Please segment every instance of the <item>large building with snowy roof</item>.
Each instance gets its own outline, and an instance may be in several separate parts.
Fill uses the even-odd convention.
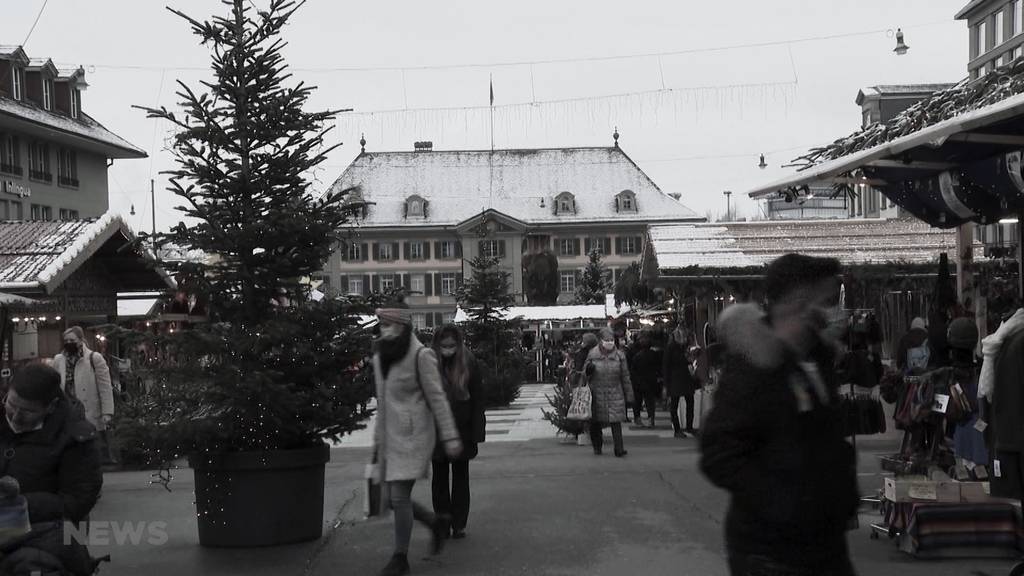
[[[675,196],[662,191],[618,145],[617,136],[614,147],[488,150],[484,151],[434,151],[430,143],[418,143],[414,151],[368,153],[364,150],[332,185],[331,192],[358,186],[357,194],[367,204],[362,216],[357,219],[354,237],[335,253],[320,276],[328,292],[365,294],[372,290],[403,286],[412,294],[408,299],[417,327],[428,328],[453,318],[456,306],[455,293],[469,271],[468,261],[482,253],[500,258],[501,266],[511,273],[512,292],[524,303],[523,258],[547,249],[559,258],[559,302],[570,302],[590,250],[600,249],[614,279],[640,257],[648,225],[704,221]]]
[[[87,86],[83,68],[60,69],[49,59],[29,58],[21,46],[0,46],[0,220],[30,220],[51,221],[101,217],[108,209],[108,164],[115,159],[144,158],[146,153],[108,130],[83,111],[82,93]]]

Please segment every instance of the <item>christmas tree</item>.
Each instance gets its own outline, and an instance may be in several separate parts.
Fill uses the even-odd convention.
[[[576,436],[585,432],[587,428],[587,422],[576,420],[570,420],[566,418],[570,406],[572,402],[572,394],[571,389],[567,386],[561,385],[557,385],[554,391],[554,395],[545,397],[552,408],[551,412],[542,408],[543,417],[561,432],[568,435]]]
[[[607,276],[608,272],[602,261],[602,255],[597,249],[590,252],[588,264],[584,270],[579,286],[577,287],[575,300],[576,304],[606,304],[606,295],[610,287]]]
[[[224,0],[231,13],[203,22],[176,11],[211,52],[212,79],[202,83],[202,94],[179,81],[180,113],[166,109],[145,109],[149,117],[166,120],[177,129],[171,146],[178,166],[169,172],[170,190],[180,198],[185,219],[155,241],[207,255],[203,260],[161,263],[187,292],[208,303],[209,322],[147,340],[147,345],[159,352],[143,369],[151,390],[125,431],[159,462],[187,454],[253,450],[261,451],[308,447],[358,428],[367,414],[365,405],[372,391],[361,366],[369,354],[370,338],[357,317],[372,310],[363,299],[310,298],[309,276],[322,269],[334,246],[343,241],[349,218],[361,205],[346,201],[350,189],[316,198],[307,177],[333,147],[325,145],[326,124],[336,113],[303,111],[314,88],[292,80],[282,56],[281,31],[302,2],[271,0],[267,11],[255,11],[246,0]]]
[[[468,319],[464,326],[467,344],[476,357],[481,370],[487,395],[486,405],[491,406],[507,406],[518,397],[522,382],[525,365],[525,354],[520,350],[518,321],[506,319],[504,314],[515,301],[509,290],[509,273],[499,268],[499,259],[479,256],[470,261],[472,273],[458,293],[459,304],[466,312]]]

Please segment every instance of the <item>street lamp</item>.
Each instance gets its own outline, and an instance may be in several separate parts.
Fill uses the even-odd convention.
[[[905,44],[904,35],[898,27],[895,37],[896,37],[896,46],[893,51],[898,55],[902,56],[906,54],[909,49],[909,46]]]
[[[732,191],[727,190],[722,193],[725,195],[727,203],[726,221],[731,221],[731,199]]]

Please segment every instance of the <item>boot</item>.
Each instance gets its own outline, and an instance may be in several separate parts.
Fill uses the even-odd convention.
[[[655,420],[654,418],[650,418],[649,421],[649,427],[652,429],[656,428],[655,427]]]
[[[430,526],[432,535],[431,544],[431,551],[432,555],[438,555],[443,550],[445,542],[448,538],[450,533],[451,520],[451,516],[438,514],[434,519]]]
[[[401,554],[395,553],[388,563],[378,574],[378,576],[403,576],[410,573],[410,568],[406,554]]]

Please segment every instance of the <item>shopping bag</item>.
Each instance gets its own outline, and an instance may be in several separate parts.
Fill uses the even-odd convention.
[[[567,420],[578,421],[583,421],[590,420],[592,415],[592,394],[589,386],[584,385],[572,389],[572,399],[566,416]]]
[[[365,472],[365,479],[366,485],[364,495],[364,505],[363,507],[364,515],[368,518],[382,515],[384,510],[384,502],[385,494],[384,485],[382,477],[382,465],[378,462],[372,462],[366,465]]]
[[[698,388],[694,394],[694,423],[693,425],[695,429],[700,429],[706,416],[711,411],[712,397],[712,393],[706,388]],[[678,417],[680,422],[685,422],[685,399],[679,403],[678,412]]]

